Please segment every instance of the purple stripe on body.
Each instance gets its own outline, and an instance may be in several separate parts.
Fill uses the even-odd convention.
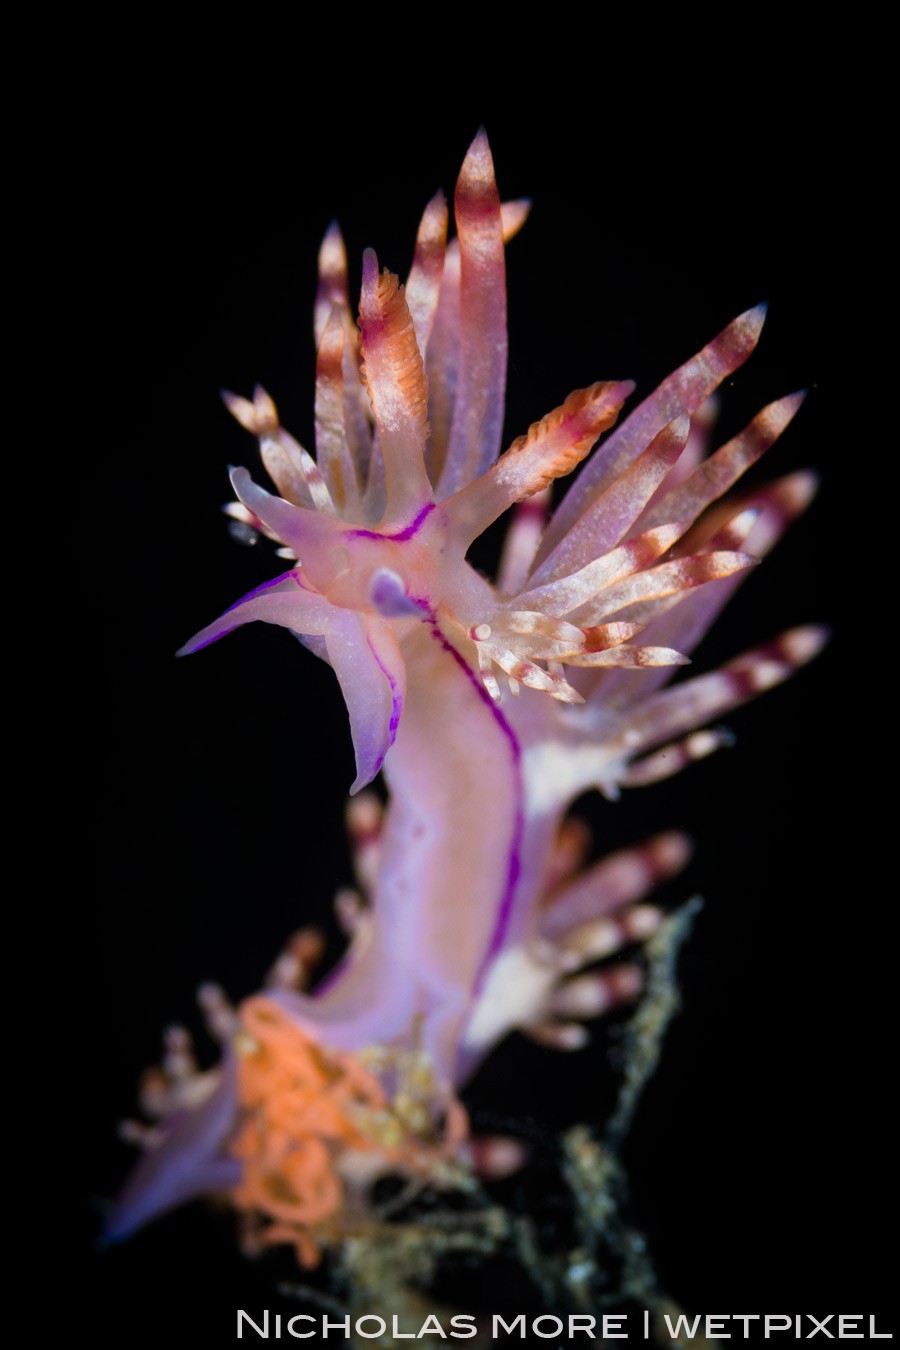
[[[224,613],[229,613],[276,585],[289,579],[294,579],[301,588],[305,588],[297,575],[296,569],[290,569],[284,573],[256,587],[241,597],[225,610]]]
[[[413,537],[419,530],[427,517],[435,508],[435,503],[431,502],[422,507],[410,524],[399,531],[394,533],[369,530],[365,529],[354,529],[345,532],[347,538],[387,539],[396,542],[404,542]]]
[[[292,569],[277,577],[261,584],[243,596],[226,609],[221,617],[236,610],[243,605],[280,583],[292,578],[301,589],[311,594],[318,594],[305,585],[299,574],[299,569]],[[238,623],[213,635],[196,645],[183,648],[180,654],[185,655],[193,654],[209,646],[234,632],[242,624]]]
[[[382,661],[370,637],[367,636],[367,644],[379,668],[389,682],[392,698],[392,709],[389,724],[389,742],[378,761],[376,772],[380,771],[388,750],[394,744],[403,706],[403,696],[398,690],[397,682],[389,669]]]
[[[513,763],[516,802],[513,835],[510,845],[505,883],[489,945],[476,976],[472,996],[477,996],[483,987],[490,964],[502,947],[511,916],[516,888],[521,872],[521,848],[524,829],[523,799],[524,795],[520,746],[516,736],[500,709],[490,696],[474,672],[456,649],[445,638],[435,619],[428,619],[432,634],[465,674],[478,696],[488,709],[509,744]]]
[[[202,650],[237,630],[241,625],[237,624],[207,638],[202,642],[194,646],[185,647],[181,654],[190,655]]]

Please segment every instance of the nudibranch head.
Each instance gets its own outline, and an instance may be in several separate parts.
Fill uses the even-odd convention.
[[[253,619],[286,626],[334,666],[347,701],[357,757],[356,791],[377,774],[398,732],[407,678],[404,640],[415,623],[436,623],[499,699],[499,670],[515,694],[524,686],[565,703],[581,703],[611,667],[673,667],[685,663],[688,643],[657,639],[655,631],[688,591],[737,576],[754,562],[753,545],[772,528],[754,529],[772,499],[734,517],[713,537],[692,530],[693,523],[778,436],[799,407],[800,395],[766,408],[745,432],[701,466],[702,435],[691,432],[713,390],[750,353],[762,326],[762,307],[742,316],[640,407],[593,457],[540,537],[533,529],[531,557],[522,552],[527,523],[513,533],[499,588],[491,585],[465,561],[472,541],[512,506],[534,502],[537,521],[544,519],[548,486],[580,464],[617,418],[633,387],[629,381],[601,382],[574,393],[498,456],[506,375],[505,242],[523,222],[523,204],[501,205],[486,136],[479,132],[463,165],[455,195],[457,238],[447,245],[447,205],[439,195],[426,208],[407,285],[365,252],[357,325],[350,308],[345,251],[335,226],[323,242],[317,307],[316,460],[283,429],[270,396],[258,388],[252,400],[226,395],[230,411],[260,439],[261,458],[280,495],[257,486],[244,468],[232,471],[239,519],[273,539],[294,565],[244,598],[181,650],[191,652]]]

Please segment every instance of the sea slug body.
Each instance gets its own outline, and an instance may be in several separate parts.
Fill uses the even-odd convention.
[[[235,468],[233,517],[277,544],[283,569],[190,639],[181,652],[196,652],[253,620],[282,626],[333,667],[346,702],[357,763],[350,831],[365,815],[356,899],[342,898],[351,940],[340,965],[318,984],[296,953],[264,992],[233,1011],[211,996],[224,1047],[223,1064],[190,1099],[174,1093],[146,1156],[109,1217],[108,1234],[118,1238],[192,1194],[224,1192],[262,1224],[265,1242],[293,1241],[304,1264],[339,1235],[342,1206],[379,1167],[438,1173],[465,1155],[466,1123],[456,1093],[499,1039],[516,1027],[561,1050],[583,1043],[583,1021],[638,993],[640,973],[630,962],[587,970],[656,927],[660,912],[641,901],[654,880],[679,870],[689,849],[675,832],[588,867],[566,812],[586,789],[607,794],[660,779],[717,749],[724,733],[704,728],[732,707],[785,678],[820,650],[822,630],[798,628],[712,672],[669,684],[745,576],[811,499],[812,476],[794,473],[730,504],[724,495],[784,431],[803,401],[794,394],[764,408],[743,431],[709,455],[713,394],[753,352],[765,317],[761,307],[743,314],[626,416],[632,383],[613,379],[577,391],[500,453],[507,360],[505,246],[526,220],[527,203],[500,203],[487,137],[481,131],[468,151],[455,193],[456,238],[447,243],[448,208],[441,193],[426,208],[406,286],[365,253],[358,321],[350,306],[344,245],[335,226],[322,244],[317,312],[316,458],[283,429],[269,395],[225,396],[229,409],[256,438],[274,493]],[[510,519],[496,585],[466,560],[472,542],[506,512]],[[584,464],[552,514],[550,486]],[[390,795],[385,811],[364,789],[381,772]]]

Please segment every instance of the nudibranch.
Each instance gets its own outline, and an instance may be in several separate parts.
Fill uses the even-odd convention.
[[[761,307],[741,315],[622,420],[632,383],[613,379],[577,391],[500,453],[507,363],[505,245],[524,223],[527,202],[500,203],[487,137],[481,132],[467,153],[453,199],[457,237],[447,242],[448,208],[441,193],[425,209],[406,286],[365,252],[357,323],[349,299],[346,255],[336,225],[323,240],[316,307],[315,458],[284,429],[266,391],[225,398],[232,413],[256,438],[274,493],[234,468],[232,516],[276,543],[285,570],[246,595],[181,649],[193,653],[253,620],[280,625],[333,667],[347,705],[356,761],[350,816],[360,890],[339,899],[351,939],[341,964],[317,986],[311,978],[314,935],[303,933],[281,959],[266,990],[234,1011],[214,988],[202,995],[225,1049],[220,1070],[197,1074],[183,1032],[169,1036],[166,1072],[149,1080],[145,1098],[163,1120],[107,1226],[116,1238],[190,1195],[226,1191],[268,1241],[292,1241],[305,1263],[340,1232],[340,1216],[379,1167],[432,1175],[466,1156],[466,1125],[456,1093],[491,1047],[514,1027],[562,1049],[584,1043],[583,1021],[638,993],[641,973],[630,962],[587,968],[653,931],[661,915],[643,899],[654,880],[679,870],[689,846],[677,832],[583,869],[583,840],[565,812],[591,787],[614,799],[622,788],[657,781],[716,749],[725,733],[704,728],[729,709],[785,678],[820,649],[824,636],[817,627],[793,630],[717,670],[668,685],[736,588],[812,497],[814,479],[800,472],[726,503],[723,496],[783,432],[803,400],[795,394],[766,406],[737,437],[708,454],[716,389],[751,355],[764,321]],[[506,512],[512,513],[495,584],[466,561],[473,541]],[[550,485],[585,464],[551,515]],[[382,771],[389,795],[386,810],[364,788]]]

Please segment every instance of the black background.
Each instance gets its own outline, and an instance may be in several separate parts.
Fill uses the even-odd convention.
[[[853,250],[836,210],[835,167],[824,93],[761,107],[709,80],[694,111],[662,99],[644,131],[624,98],[484,103],[463,93],[432,112],[426,87],[375,96],[348,86],[321,96],[248,94],[237,75],[196,89],[164,68],[134,91],[126,70],[96,105],[75,166],[90,185],[83,303],[86,363],[104,416],[88,420],[84,557],[87,585],[90,756],[84,798],[95,846],[93,899],[77,961],[80,1019],[90,1048],[81,1095],[89,1119],[79,1187],[88,1300],[97,1344],[159,1338],[179,1318],[179,1338],[230,1342],[236,1307],[276,1307],[271,1272],[237,1256],[228,1220],[195,1205],[102,1255],[90,1250],[101,1204],[126,1174],[130,1152],[114,1140],[114,1120],[130,1112],[138,1070],[157,1059],[159,1030],[173,1020],[198,1028],[192,990],[213,977],[237,997],[253,990],[286,935],[308,916],[326,916],[334,888],[350,878],[340,813],[353,766],[343,707],[331,672],[279,630],[257,624],[186,662],[172,659],[179,644],[277,566],[265,544],[246,550],[229,539],[219,505],[229,498],[226,464],[257,465],[256,446],[218,403],[219,386],[247,394],[258,379],[275,397],[285,426],[311,444],[315,249],[332,217],[343,224],[356,286],[362,248],[373,244],[383,265],[406,270],[421,209],[439,184],[450,194],[470,137],[485,121],[504,198],[531,196],[534,214],[508,252],[511,335],[507,438],[594,378],[634,377],[643,395],[743,309],[767,298],[770,317],[757,353],[723,392],[723,439],[769,400],[808,385],[808,403],[752,481],[810,465],[824,478],[820,499],[734,600],[696,660],[703,670],[798,622],[829,622],[834,644],[796,679],[727,719],[738,744],[669,783],[587,808],[600,852],[678,825],[697,840],[696,861],[662,894],[671,904],[699,890],[707,903],[681,964],[684,1005],[628,1147],[637,1216],[649,1234],[662,1281],[684,1307],[701,1312],[867,1312],[886,1308],[886,1253],[876,1230],[887,1159],[882,913],[885,900],[862,875],[854,739],[861,684],[845,652],[850,618],[840,543],[860,522],[845,461],[849,436],[834,371],[834,274]],[[526,1119],[537,1137],[600,1115],[608,1098],[607,1035],[600,1026],[592,1049],[567,1058],[513,1041],[495,1055],[471,1089],[474,1108]]]

